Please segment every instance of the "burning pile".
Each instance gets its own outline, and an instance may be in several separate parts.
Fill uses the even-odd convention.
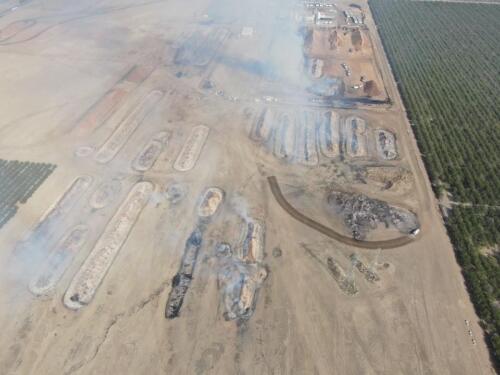
[[[246,235],[241,250],[239,254],[234,254],[230,246],[225,243],[220,243],[216,249],[216,254],[219,260],[218,285],[222,295],[222,300],[224,307],[224,318],[227,320],[245,320],[250,318],[255,308],[259,289],[266,278],[268,273],[266,268],[262,265],[264,237],[264,225],[255,221],[250,221],[246,223]]]
[[[199,222],[189,237],[186,242],[182,259],[178,271],[172,279],[172,288],[170,292],[166,306],[165,315],[166,319],[172,319],[178,316],[186,294],[192,281],[199,252],[203,241],[203,234],[210,219],[216,212],[224,197],[224,191],[216,187],[210,187],[205,190],[201,197],[201,201],[198,207],[198,216],[204,220]]]
[[[184,297],[188,290],[192,280],[198,254],[202,244],[203,233],[202,232],[203,228],[197,227],[191,234],[186,243],[183,257],[178,271],[172,281],[172,288],[166,305],[165,316],[168,319],[172,319],[178,316],[183,303]]]

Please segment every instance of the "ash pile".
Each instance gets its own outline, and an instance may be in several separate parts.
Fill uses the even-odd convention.
[[[218,287],[220,291],[224,312],[224,318],[227,320],[247,320],[251,317],[256,306],[259,291],[268,274],[266,267],[261,262],[263,255],[263,239],[264,231],[263,224],[255,222],[248,222],[246,226],[246,236],[240,251],[234,253],[229,244],[223,243],[218,244],[216,248],[216,255],[218,259]]]
[[[202,234],[203,228],[197,227],[191,234],[186,242],[184,254],[178,271],[172,281],[172,288],[166,305],[165,316],[168,319],[172,319],[178,316],[186,294],[192,281],[198,254],[202,244],[203,232]]]
[[[223,200],[225,194],[223,190],[216,187],[208,187],[201,196],[201,201],[198,206],[198,212],[199,222],[190,235],[186,242],[182,259],[178,271],[172,280],[172,287],[166,304],[165,315],[166,319],[172,319],[179,316],[184,299],[192,281],[198,256],[203,240],[203,234],[212,217],[214,216]],[[171,185],[167,191],[172,190],[171,194],[174,199],[178,193],[176,185]]]
[[[352,194],[340,192],[332,192],[328,198],[328,202],[334,209],[336,213],[342,216],[345,224],[352,233],[353,238],[357,240],[364,240],[370,231],[377,229],[379,224],[384,224],[386,228],[393,227],[403,234],[413,234],[419,227],[418,217],[411,211],[397,207],[391,206],[387,203],[381,200],[373,199],[361,194]]]

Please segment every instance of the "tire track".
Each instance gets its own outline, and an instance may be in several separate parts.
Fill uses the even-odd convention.
[[[273,195],[280,206],[291,216],[302,223],[331,238],[343,243],[354,247],[370,249],[390,249],[404,246],[414,241],[414,238],[407,236],[403,236],[389,240],[377,241],[370,241],[356,240],[350,237],[345,236],[322,224],[306,216],[295,209],[284,197],[275,176],[269,176],[267,179]]]

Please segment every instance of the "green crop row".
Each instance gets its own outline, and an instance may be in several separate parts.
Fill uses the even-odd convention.
[[[0,228],[8,222],[17,212],[19,204],[24,204],[52,172],[56,167],[55,165],[46,163],[37,163],[12,160],[4,160],[0,159]]]
[[[451,192],[453,201],[468,204],[454,207],[447,221],[447,228],[470,295],[487,336],[493,357],[498,365],[500,358],[500,268],[498,255],[483,255],[481,249],[498,246],[500,237],[500,88],[499,76],[500,54],[500,5],[433,2],[419,2],[404,0],[369,0],[369,4],[401,94],[431,181],[438,197],[445,191]]]

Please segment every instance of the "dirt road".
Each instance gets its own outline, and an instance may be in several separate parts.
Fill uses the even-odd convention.
[[[291,216],[302,223],[319,232],[335,240],[354,247],[369,249],[390,249],[404,246],[415,240],[413,237],[408,236],[404,236],[388,240],[380,241],[370,241],[356,240],[350,237],[345,236],[326,226],[304,215],[295,209],[286,199],[283,195],[280,188],[276,176],[271,176],[267,178],[268,180],[269,186],[275,199],[284,210]]]

